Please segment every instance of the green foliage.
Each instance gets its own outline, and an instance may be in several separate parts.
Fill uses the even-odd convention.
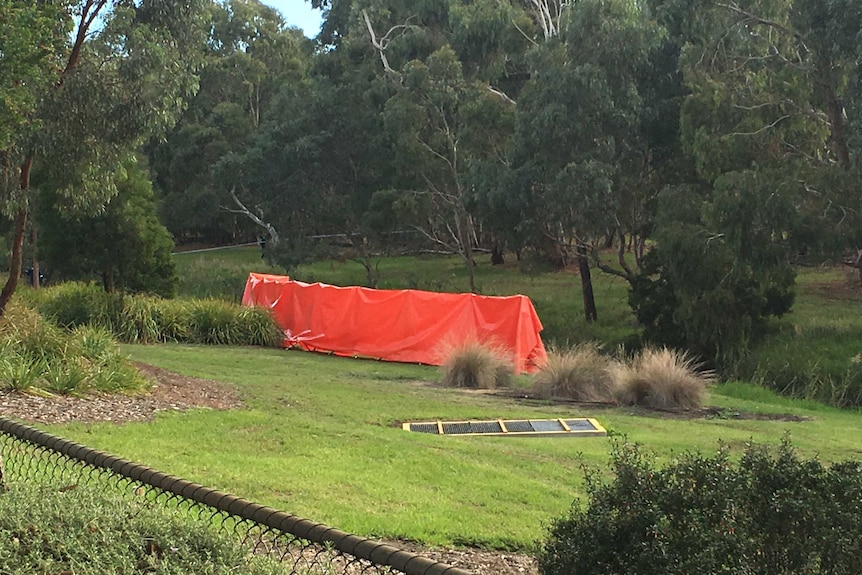
[[[148,382],[134,369],[120,352],[110,332],[102,327],[88,327],[80,325],[69,331],[56,327],[32,309],[17,304],[10,307],[7,313],[0,321],[0,349],[3,353],[0,359],[0,390],[15,390],[34,393],[82,394],[92,391],[118,392],[137,392],[147,388]]]
[[[713,381],[713,373],[702,371],[702,366],[686,353],[664,348],[658,349],[646,348],[638,352],[631,361],[620,365],[615,373],[617,396],[621,403],[629,405],[639,405],[661,410],[676,409],[694,409],[702,407],[707,385]]]
[[[468,339],[444,351],[444,360],[442,368],[443,375],[441,381],[444,386],[449,387],[483,389],[492,389],[511,386],[514,376],[514,363],[505,350],[500,349],[491,344],[483,343],[473,339]]]
[[[59,326],[71,329],[80,326],[86,326],[103,328],[112,332],[117,329],[117,322],[123,306],[123,298],[121,294],[109,293],[92,283],[72,282],[65,282],[60,284],[28,293],[26,298],[47,318]]]
[[[221,574],[272,575],[286,572],[276,560],[251,554],[234,538],[219,532],[205,518],[149,503],[143,499],[125,498],[108,490],[81,485],[66,489],[35,483],[11,483],[0,494],[0,571],[13,575],[36,573],[75,573],[79,575],[94,575],[108,572],[120,575],[131,575],[145,572],[166,575],[193,573],[213,575]]]
[[[0,45],[2,53],[0,60],[0,150],[7,150],[18,139],[32,129],[33,115],[37,107],[40,92],[48,86],[57,71],[57,56],[63,49],[68,31],[64,25],[57,25],[62,21],[63,9],[60,5],[10,0],[0,0],[0,12],[3,16],[3,25],[0,29]]]
[[[711,456],[687,452],[657,470],[654,459],[635,444],[615,443],[611,462],[612,480],[604,483],[596,471],[587,470],[588,503],[575,503],[569,514],[553,523],[539,557],[541,575],[594,574],[612,575],[616,574],[665,575],[699,573],[786,575],[806,573],[852,574],[858,570],[857,559],[862,551],[862,506],[862,466],[856,461],[846,461],[827,466],[816,459],[800,459],[786,439],[775,453],[750,443],[738,463],[734,463],[726,447]]]
[[[107,330],[121,341],[131,343],[183,342],[222,345],[259,345],[275,347],[282,345],[283,335],[271,315],[264,309],[248,308],[221,300],[210,299],[198,300],[170,300],[140,294],[126,295],[106,293],[96,285],[71,282],[42,289],[33,298],[34,303],[42,313],[58,325],[68,328],[86,326]],[[89,339],[97,338],[96,334],[90,334]]]
[[[240,237],[253,238],[259,233],[250,219],[232,214],[223,208],[227,205],[234,207],[228,191],[232,188],[251,205],[261,205],[267,220],[275,215],[256,192],[253,173],[243,173],[248,162],[238,160],[251,146],[267,124],[266,120],[279,106],[276,101],[282,89],[291,90],[304,79],[310,45],[298,30],[287,27],[283,18],[275,9],[262,3],[237,0],[226,0],[211,5],[211,19],[204,65],[200,72],[200,89],[177,124],[167,135],[164,141],[150,144],[148,152],[160,194],[160,214],[164,223],[179,242],[227,243]],[[292,114],[300,112],[295,106],[289,106]],[[278,168],[272,164],[269,173]]]
[[[602,354],[598,345],[594,343],[585,343],[570,349],[549,348],[547,362],[540,367],[540,371],[534,377],[531,392],[541,397],[570,399],[575,401],[596,402],[610,402],[614,400],[616,387],[615,375],[617,371],[615,362],[610,358]]]
[[[781,235],[786,219],[774,215],[784,207],[773,209],[781,200],[770,200],[769,183],[761,176],[751,173],[751,178],[728,178],[728,182],[717,184],[712,203],[699,201],[698,190],[691,187],[669,188],[662,193],[659,211],[659,224],[655,234],[658,245],[645,256],[643,272],[633,283],[630,302],[645,330],[645,337],[660,344],[690,349],[695,353],[727,365],[763,335],[767,318],[780,316],[789,311],[794,299],[793,287],[795,272],[788,262],[787,247],[773,240]]]
[[[39,230],[39,253],[44,267],[50,270],[53,280],[100,280],[107,291],[144,292],[170,297],[176,294],[177,276],[171,253],[174,246],[170,234],[157,218],[152,186],[143,169],[133,160],[125,163],[122,175],[115,175],[117,193],[97,216],[68,211],[57,196],[56,190],[44,190],[37,219]],[[52,185],[48,181],[43,187]]]

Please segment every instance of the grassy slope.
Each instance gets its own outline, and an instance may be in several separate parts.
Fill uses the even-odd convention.
[[[369,362],[273,350],[163,346],[127,348],[135,358],[188,374],[235,382],[248,400],[249,410],[226,413],[198,412],[162,415],[155,423],[123,425],[77,425],[54,428],[64,435],[203,483],[365,535],[402,537],[432,544],[469,543],[500,547],[525,547],[541,536],[545,525],[562,514],[582,490],[581,459],[591,466],[606,463],[609,439],[546,439],[442,438],[406,433],[390,426],[397,419],[596,416],[612,433],[643,443],[667,458],[685,450],[713,450],[719,440],[738,447],[748,440],[775,444],[788,430],[802,453],[832,461],[858,456],[861,435],[859,414],[779,398],[763,389],[732,382],[714,390],[708,403],[736,410],[792,413],[814,418],[804,423],[724,419],[684,420],[645,415],[625,409],[585,412],[566,407],[533,406],[411,383],[438,377],[432,368]],[[621,281],[595,274],[600,320],[596,326],[583,323],[578,279],[570,274],[518,269],[517,262],[504,267],[479,266],[478,283],[485,294],[525,293],[533,299],[544,325],[546,338],[560,342],[596,339],[614,344],[636,333]],[[776,358],[805,356],[845,362],[861,351],[857,335],[862,327],[853,297],[834,298],[822,285],[843,282],[841,273],[810,269],[800,276],[800,296],[794,312],[776,324],[776,333],[760,353]],[[257,248],[176,256],[188,295],[238,295],[248,270],[274,272],[261,262]],[[462,264],[451,258],[394,258],[380,261],[381,288],[413,288],[456,291],[466,287]],[[364,272],[357,263],[325,262],[301,268],[294,277],[343,284],[363,283]]]
[[[788,431],[801,452],[834,461],[856,455],[862,436],[857,414],[776,398],[763,390],[737,384],[715,390],[709,403],[737,410],[793,413],[814,418],[803,423],[722,419],[683,420],[635,413],[628,409],[583,411],[569,406],[526,405],[507,400],[414,383],[438,378],[434,368],[337,358],[307,353],[257,349],[229,349],[170,345],[127,348],[135,359],[192,375],[234,382],[247,398],[249,409],[225,413],[205,411],[162,415],[153,423],[121,425],[74,425],[53,428],[65,436],[175,474],[363,535],[407,538],[431,544],[470,543],[495,547],[526,547],[542,535],[544,526],[565,511],[583,487],[579,461],[601,466],[607,461],[607,438],[559,439],[452,438],[410,434],[391,426],[397,420],[595,416],[612,432],[647,445],[665,459],[685,450],[712,451],[719,440],[739,447],[749,440],[774,444]]]

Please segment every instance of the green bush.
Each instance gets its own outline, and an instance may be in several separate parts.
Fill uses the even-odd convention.
[[[238,319],[239,306],[222,300],[213,299],[193,300],[188,304],[190,320],[189,325],[189,337],[192,343],[197,343],[215,345],[238,345],[241,340],[241,330]]]
[[[273,559],[249,554],[230,536],[216,532],[212,524],[194,514],[153,506],[144,499],[130,500],[82,485],[63,491],[55,487],[14,483],[0,493],[0,573],[12,575],[29,575],[35,573],[54,573],[136,575],[147,572],[168,575],[184,575],[190,573],[267,575],[288,572]]]
[[[64,394],[81,393],[93,390],[108,391],[140,391],[146,389],[149,384],[120,353],[111,333],[103,327],[78,326],[70,332],[57,327],[47,321],[37,312],[14,301],[0,321],[0,390],[15,390],[33,393],[47,392]]]
[[[28,294],[27,299],[46,317],[58,325],[68,328],[87,326],[109,329],[118,340],[128,343],[180,342],[222,345],[255,345],[279,347],[283,339],[282,331],[266,309],[242,307],[238,304],[216,299],[190,300],[174,300],[139,294],[130,295],[109,294],[94,284],[71,282],[39,290],[37,294]]]
[[[624,443],[613,446],[611,466],[614,478],[604,483],[596,470],[587,470],[588,504],[575,503],[568,515],[554,522],[540,552],[539,565],[541,575],[629,575],[689,575],[694,573],[779,575],[816,574],[850,575],[858,572],[858,558],[862,556],[862,465],[855,460],[826,466],[816,459],[800,460],[786,439],[774,454],[762,446],[748,445],[738,463],[734,463],[725,447],[712,456],[688,453],[657,470],[653,459],[635,445]]]
[[[548,350],[548,359],[533,379],[532,392],[541,397],[560,397],[577,401],[608,402],[614,400],[616,384],[614,376],[614,362],[609,358],[601,354],[597,344],[583,344],[568,350],[552,348]]]
[[[454,346],[446,352],[443,367],[442,385],[449,387],[489,389],[508,386],[512,383],[514,376],[514,364],[511,358],[506,352],[491,345],[472,340],[467,340],[458,345]]]
[[[29,292],[27,298],[41,314],[57,325],[68,328],[85,325],[115,330],[122,305],[122,296],[118,294],[110,294],[95,283],[67,282],[58,285]]]

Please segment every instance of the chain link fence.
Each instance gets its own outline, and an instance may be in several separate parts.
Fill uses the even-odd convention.
[[[300,575],[354,575],[391,574],[418,575],[474,575],[469,572],[392,546],[347,533],[334,528],[248,501],[93,449],[5,418],[0,418],[0,486],[17,482],[48,483],[62,490],[70,490],[82,484],[113,491],[131,500],[142,500],[208,519],[220,531],[233,534],[251,552],[268,554],[279,559],[290,568],[290,573]]]

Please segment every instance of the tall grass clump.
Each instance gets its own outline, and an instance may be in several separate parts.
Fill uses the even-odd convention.
[[[562,398],[586,402],[609,402],[614,400],[616,387],[615,372],[615,361],[601,354],[599,346],[594,343],[585,343],[570,349],[550,348],[546,362],[534,377],[531,390],[534,395],[547,398]]]
[[[714,380],[713,372],[702,370],[698,362],[687,353],[665,348],[645,348],[629,362],[620,365],[616,371],[618,400],[623,404],[644,406],[655,409],[695,409],[701,407],[707,385]]]
[[[58,285],[36,290],[30,290],[31,295],[27,297],[43,316],[61,327],[72,328],[83,325],[103,327],[115,331],[123,304],[121,294],[109,293],[95,283],[67,282]]]
[[[122,308],[117,322],[116,335],[122,341],[129,343],[151,344],[164,341],[161,327],[159,310],[162,300],[151,296],[135,295],[124,295]]]
[[[279,347],[285,338],[283,332],[267,309],[260,307],[241,307],[238,313],[238,322],[241,332],[240,339],[247,345],[254,345],[268,347]]]
[[[189,324],[189,338],[191,343],[196,343],[214,345],[240,345],[242,332],[239,324],[238,313],[240,308],[235,304],[216,299],[202,299],[188,302]]]
[[[217,345],[253,345],[279,347],[283,340],[282,332],[268,310],[261,308],[250,308],[219,299],[185,300],[172,300],[144,294],[109,294],[94,284],[72,282],[39,290],[37,295],[29,295],[27,299],[35,305],[43,315],[54,323],[68,329],[84,326],[106,328],[121,342],[146,344],[168,342],[194,343]]]
[[[14,301],[0,321],[0,390],[15,390],[30,393],[82,394],[94,391],[135,392],[146,389],[149,384],[121,354],[111,332],[103,327],[79,326],[69,332],[46,321],[38,312]]]
[[[442,384],[448,387],[486,389],[511,386],[514,378],[514,363],[510,355],[504,350],[496,346],[474,340],[466,340],[460,344],[453,346],[444,352]]]

